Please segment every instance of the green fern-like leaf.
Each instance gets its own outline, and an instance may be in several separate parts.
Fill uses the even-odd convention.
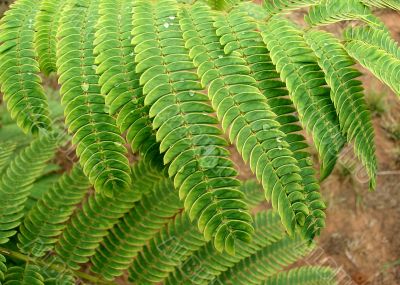
[[[137,202],[133,209],[123,217],[121,221],[115,226],[104,241],[102,245],[96,252],[92,259],[92,271],[100,274],[107,279],[111,280],[118,276],[123,274],[123,270],[127,269],[144,245],[173,217],[174,217],[183,206],[169,178],[164,178],[156,185],[154,190]]]
[[[384,31],[374,29],[370,27],[357,27],[353,28],[348,28],[345,32],[345,37],[346,41],[344,45],[348,53],[362,65],[369,70],[378,78],[389,86],[396,94],[400,96],[400,85],[399,81],[400,67],[399,47],[391,40],[389,35]]]
[[[283,13],[286,13],[290,11],[315,5],[320,3],[322,1],[320,0],[264,0],[264,6],[268,13],[271,15]]]
[[[108,113],[105,106],[105,98],[100,93],[99,78],[95,70],[95,59],[93,55],[93,44],[95,31],[94,27],[98,16],[98,0],[88,1],[70,1],[63,12],[58,31],[57,56],[57,61],[59,80],[61,87],[62,102],[65,110],[65,120],[70,132],[74,133],[73,143],[77,145],[76,153],[79,157],[83,170],[97,191],[107,196],[111,196],[116,193],[126,191],[131,182],[128,160],[125,156],[127,151],[124,145],[124,139],[121,137],[115,121]]]
[[[16,234],[15,228],[19,226],[24,215],[24,211],[25,203],[30,193],[30,190],[34,182],[41,174],[46,164],[54,155],[57,146],[58,140],[57,136],[53,134],[40,137],[33,141],[31,145],[22,150],[10,163],[0,178],[0,199],[3,205],[0,210],[0,244],[8,242],[9,238]]]
[[[349,141],[353,141],[356,154],[360,157],[367,170],[370,177],[370,188],[374,189],[376,185],[376,178],[377,166],[375,153],[374,134],[370,113],[367,108],[363,93],[362,83],[356,79],[360,74],[357,70],[351,67],[355,64],[348,55],[339,41],[332,35],[326,32],[318,31],[309,31],[304,35],[307,41],[314,51],[318,58],[318,62],[325,73],[325,78],[327,82],[331,87],[331,97],[337,111],[342,131],[347,137]]]
[[[254,254],[244,259],[228,270],[223,273],[214,281],[214,284],[235,285],[241,285],[260,284],[269,277],[274,275],[300,258],[310,253],[314,246],[306,244],[301,237],[298,236],[294,238],[286,237],[261,249]]]
[[[7,261],[5,257],[4,256],[0,254],[0,283],[2,283],[4,281],[7,270],[6,261]]]
[[[0,145],[0,176],[7,165],[8,165],[11,158],[14,153],[15,150],[17,145],[15,143],[9,142],[1,142]]]
[[[213,18],[209,9],[200,3],[194,5],[189,9],[183,9],[180,14],[181,24],[186,42],[186,46],[190,49],[190,55],[198,69],[198,73],[202,79],[202,84],[208,87],[209,96],[225,131],[229,134],[230,140],[234,143],[245,161],[249,161],[250,167],[264,187],[266,197],[271,200],[274,208],[280,213],[282,221],[289,233],[293,233],[296,224],[302,226],[305,218],[308,214],[308,210],[304,203],[304,195],[296,160],[292,156],[287,144],[284,140],[284,133],[279,130],[280,124],[275,120],[276,116],[270,109],[263,94],[255,85],[256,81],[251,75],[249,68],[244,60],[237,54],[225,55],[213,26]]]
[[[203,236],[191,222],[187,214],[183,212],[172,221],[153,239],[149,243],[138,256],[132,265],[129,269],[130,276],[130,280],[138,284],[154,284],[162,281],[178,265],[195,251],[205,244],[206,242]]]
[[[382,8],[389,8],[395,10],[400,11],[400,2],[399,4],[398,0],[361,0],[365,5],[373,7]]]
[[[160,160],[159,149],[152,126],[152,122],[148,115],[149,107],[144,106],[144,96],[139,81],[139,76],[135,71],[136,65],[134,61],[135,54],[134,48],[131,44],[132,16],[133,1],[125,0],[109,1],[100,1],[99,11],[100,17],[96,26],[97,30],[96,33],[94,53],[96,55],[96,71],[100,75],[99,82],[101,86],[101,93],[106,96],[106,104],[109,108],[109,114],[116,117],[116,122],[122,134],[126,132],[126,138],[134,152],[138,152],[147,160],[151,159]]]
[[[200,249],[200,252],[205,251],[210,252],[212,257],[216,257],[221,259],[216,263],[224,263],[228,261],[235,260],[243,255],[249,247],[254,248],[254,247],[274,239],[278,231],[275,227],[279,227],[279,233],[283,235],[283,230],[279,221],[279,217],[270,213],[267,215],[261,214],[254,217],[256,231],[250,247],[246,242],[238,242],[235,257],[225,252],[220,253],[215,251],[214,245],[210,242],[207,245],[202,235],[191,222],[184,211],[172,221],[145,247],[130,268],[130,279],[140,284],[148,282],[161,282],[188,258],[196,258],[197,253],[190,255]],[[262,191],[256,181],[249,180],[244,183],[240,189],[245,195],[247,202],[250,198],[252,207],[259,205],[264,199],[263,195],[259,195]],[[209,264],[204,264],[204,266],[209,266]],[[275,223],[270,222],[274,220]],[[268,231],[266,228],[268,224]]]
[[[244,1],[246,2],[241,3],[237,6],[239,10],[240,10],[247,13],[251,18],[258,20],[265,20],[268,16],[266,9],[260,9],[260,5],[256,3],[250,2]]]
[[[40,270],[39,273],[43,276],[45,285],[75,285],[83,280],[75,280],[74,274],[69,270],[62,265],[62,261],[53,256],[51,257],[47,256],[41,260],[45,260],[44,264],[40,266]]]
[[[36,59],[36,55],[33,44],[34,32],[34,20],[39,8],[40,0],[16,0],[0,21],[0,82],[1,90],[12,118],[15,119],[19,127],[26,133],[38,133],[40,129],[50,129],[52,124],[50,123],[48,105],[44,90],[41,84],[42,80],[38,74],[39,70],[39,65]]]
[[[49,190],[43,196],[25,216],[23,223],[20,228],[19,241],[19,247],[22,252],[33,254],[35,256],[42,256],[48,251],[52,249],[57,240],[67,223],[86,193],[90,185],[89,182],[79,166],[75,166],[70,173],[64,174],[54,186]]]
[[[164,163],[169,163],[169,175],[174,178],[174,182],[190,218],[197,220],[199,229],[203,232],[207,240],[214,239],[216,248],[220,250],[226,250],[233,253],[236,240],[250,240],[252,231],[250,214],[246,212],[247,205],[243,201],[243,194],[236,188],[239,184],[235,178],[236,172],[233,167],[233,163],[228,159],[229,153],[225,148],[226,142],[220,135],[220,130],[216,127],[217,119],[210,115],[212,109],[207,103],[207,96],[202,93],[202,89],[197,74],[193,72],[195,68],[189,56],[189,52],[185,47],[177,16],[178,9],[174,1],[163,0],[154,5],[147,1],[137,1],[134,8],[133,23],[133,38],[132,42],[135,46],[136,71],[142,74],[140,79],[145,96],[145,104],[150,106],[150,115],[153,119],[153,126],[157,131],[157,139],[161,142],[160,147],[161,152],[165,152]]]
[[[146,194],[153,189],[154,185],[164,177],[160,170],[145,161],[141,161],[133,167],[133,187],[126,191],[117,193],[111,198],[100,195],[91,195],[82,205],[82,209],[76,212],[64,230],[54,249],[66,265],[73,269],[79,270],[80,264],[87,262],[95,253],[100,244],[107,235],[109,230],[113,228],[125,214],[129,212],[134,207],[135,203],[141,199],[142,194]]]
[[[39,267],[34,265],[28,264],[27,264],[23,266],[18,266],[10,267],[7,272],[5,278],[5,282],[4,280],[3,285],[44,285],[44,280],[43,276],[39,273],[40,271]]]
[[[203,285],[207,284],[221,274],[234,266],[242,260],[250,256],[265,247],[279,241],[286,235],[284,229],[281,224],[279,216],[271,211],[263,211],[256,214],[254,218],[255,224],[255,232],[253,241],[251,245],[243,243],[239,244],[236,255],[232,256],[225,253],[216,253],[211,243],[207,244],[187,259],[182,259],[182,264],[178,267],[176,267],[175,271],[170,273],[165,283],[166,285],[185,284],[194,284]]]
[[[310,8],[309,13],[305,16],[305,20],[308,24],[312,26],[325,25],[335,23],[340,21],[353,20],[360,20],[378,27],[381,26],[381,21],[376,18],[372,13],[369,8],[364,5],[358,0],[324,0],[319,4]]]
[[[248,204],[250,209],[255,207],[259,205],[261,202],[265,200],[263,189],[261,185],[255,180],[246,180],[241,187],[241,188],[245,195],[244,199],[247,204]]]
[[[45,280],[44,284],[47,285],[74,285],[76,284],[76,280],[72,277],[74,276],[66,276],[64,275],[59,277],[53,278],[49,278]]]
[[[322,200],[319,192],[319,188],[312,165],[311,156],[307,151],[308,145],[304,136],[299,133],[303,129],[297,124],[298,120],[294,113],[295,109],[291,101],[287,97],[288,93],[286,89],[286,85],[280,80],[279,75],[269,56],[261,35],[252,19],[239,9],[233,9],[226,18],[222,16],[217,19],[216,26],[220,28],[216,32],[221,35],[221,43],[224,44],[224,50],[226,53],[239,52],[241,56],[246,62],[250,69],[250,74],[256,79],[258,87],[263,94],[267,98],[267,102],[273,112],[278,115],[274,119],[280,123],[280,129],[286,136],[282,138],[288,145],[301,170],[302,181],[306,195],[305,199],[311,211],[310,215],[307,216],[305,225],[303,229],[305,236],[312,237],[320,231],[320,228],[324,226],[324,220],[325,216],[324,212],[325,206]]]
[[[43,0],[40,4],[39,12],[37,14],[35,22],[35,29],[36,31],[34,39],[35,47],[38,58],[40,69],[44,74],[48,75],[53,72],[57,72],[56,61],[56,38],[58,25],[62,10],[64,8],[66,1],[62,0]]]
[[[347,33],[354,33],[354,39],[358,39],[358,40],[370,43],[372,45],[377,47],[394,56],[400,60],[400,47],[398,42],[391,37],[391,33],[387,30],[383,29],[377,29],[373,27],[366,26],[362,27],[356,27],[351,29],[344,35],[349,35],[351,40],[352,36]]]
[[[299,115],[300,120],[305,129],[311,133],[322,163],[321,170],[320,179],[326,178],[331,172],[337,160],[338,154],[343,147],[345,140],[340,131],[338,119],[332,102],[330,98],[330,89],[326,87],[326,82],[323,73],[317,63],[317,59],[313,52],[305,42],[302,31],[300,30],[287,20],[278,17],[274,17],[268,21],[266,25],[261,26],[264,40],[270,52],[271,57],[279,72],[281,77],[286,83],[290,97],[294,104]]]
[[[304,285],[335,285],[337,284],[335,271],[331,268],[327,267],[309,266],[304,266],[282,272],[278,274],[268,278],[260,284],[263,285],[285,285],[289,284]]]
[[[225,10],[231,7],[240,2],[242,1],[240,0],[204,0],[212,9],[217,10]]]

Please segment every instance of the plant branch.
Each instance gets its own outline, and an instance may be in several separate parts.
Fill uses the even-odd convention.
[[[56,271],[61,272],[66,270],[65,266],[61,264],[53,264],[49,265],[46,261],[34,258],[28,256],[12,250],[6,248],[0,247],[0,254],[1,254],[17,259],[24,261],[27,263],[32,263],[43,267],[44,266],[53,270]],[[80,278],[88,281],[93,282],[93,284],[116,285],[117,285],[117,283],[103,280],[102,279],[92,275],[79,271],[71,270],[72,273],[76,276]]]

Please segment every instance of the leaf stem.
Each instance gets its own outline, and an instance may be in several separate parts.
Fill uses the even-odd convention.
[[[49,268],[55,271],[61,272],[66,270],[66,266],[65,266],[61,264],[48,264],[46,261],[30,257],[19,252],[14,251],[6,248],[0,247],[0,254],[1,254],[20,260],[40,266]],[[102,280],[102,279],[92,275],[79,271],[71,270],[72,273],[76,276],[82,279],[92,282],[92,284],[116,285],[118,284],[113,282]]]

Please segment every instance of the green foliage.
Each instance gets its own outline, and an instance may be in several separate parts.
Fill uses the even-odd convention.
[[[47,101],[44,92],[42,85],[42,81],[39,75],[39,65],[37,61],[33,43],[34,33],[34,18],[38,11],[40,0],[26,1],[16,1],[6,13],[0,22],[0,42],[2,42],[0,49],[0,82],[1,90],[12,118],[15,119],[19,127],[26,133],[30,132],[34,133],[38,133],[39,129],[50,129],[51,125]]]
[[[0,173],[1,175],[3,171],[6,166],[8,165],[12,155],[13,155],[16,147],[16,144],[12,143],[2,142],[0,145]]]
[[[37,13],[35,24],[35,28],[36,32],[34,37],[35,47],[38,59],[40,70],[48,76],[51,72],[56,72],[57,68],[56,63],[56,37],[58,24],[61,14],[61,12],[66,2],[64,1],[45,0],[41,1],[39,10]]]
[[[336,285],[337,283],[335,279],[335,272],[329,268],[304,266],[304,267],[297,268],[290,270],[282,272],[272,277],[270,277],[263,282],[262,285],[281,285],[285,284],[308,285]]]
[[[55,243],[62,232],[70,218],[84,197],[90,185],[78,164],[70,172],[65,174],[47,191],[43,195],[35,204],[25,216],[23,223],[21,224],[19,237],[19,246],[22,252],[33,254],[35,256],[42,256],[48,251],[53,249]]]
[[[345,47],[348,53],[362,65],[369,70],[378,78],[389,86],[396,94],[400,96],[400,86],[398,82],[398,74],[400,74],[400,66],[399,47],[390,39],[390,35],[385,31],[374,29],[368,26],[349,28],[346,30],[344,35],[346,40]]]
[[[38,267],[34,265],[27,264],[24,266],[16,266],[8,268],[7,272],[5,276],[4,285],[20,284],[21,285],[45,285],[43,276],[39,273],[39,267]]]
[[[0,85],[11,118],[0,114],[0,199],[4,205],[0,212],[0,280],[5,277],[3,284],[74,284],[75,277],[101,284],[120,276],[128,269],[130,280],[137,284],[286,284],[335,285],[332,268],[304,267],[282,271],[313,248],[313,239],[325,226],[325,207],[305,132],[309,133],[318,152],[321,168],[319,179],[324,180],[334,168],[339,154],[346,143],[353,143],[355,152],[369,173],[371,190],[375,188],[377,172],[373,129],[356,63],[360,63],[399,95],[400,49],[382,22],[374,16],[369,6],[399,9],[397,1],[287,0],[265,1],[264,7],[238,1],[112,0],[16,0],[0,22]],[[68,171],[49,161],[67,135],[58,136],[50,130],[64,128],[56,116],[62,113],[71,138],[71,152],[75,151],[79,164],[71,157],[72,170]],[[230,156],[229,144],[233,145],[255,176],[256,180],[241,182]],[[61,104],[42,87],[40,74],[56,73],[60,89]],[[353,20],[341,38],[319,30],[320,25]],[[281,15],[302,8],[309,8],[304,29]],[[256,212],[264,199],[271,201],[272,210],[250,214],[250,207]],[[92,273],[80,270],[88,263]],[[26,136],[11,121],[16,122]]]
[[[232,50],[239,52],[250,68],[250,73],[257,81],[257,85],[262,94],[267,98],[266,102],[274,113],[277,115],[275,119],[280,125],[279,130],[285,134],[274,138],[278,142],[285,141],[297,162],[300,169],[300,174],[303,178],[302,182],[304,186],[305,203],[309,204],[311,213],[306,217],[303,231],[306,236],[314,236],[324,224],[324,215],[322,211],[325,209],[325,205],[321,202],[318,185],[315,180],[309,153],[307,151],[308,145],[303,136],[299,132],[303,129],[299,126],[297,117],[294,115],[295,109],[292,103],[288,97],[288,92],[284,89],[285,85],[280,79],[275,66],[272,61],[264,44],[260,33],[255,31],[255,23],[243,12],[239,8],[230,13],[228,17],[221,17],[215,22],[218,28],[217,33],[222,35],[221,41],[225,46],[224,50],[228,53]],[[272,129],[264,120],[263,130],[271,133]],[[299,208],[304,207],[299,201],[294,201],[294,208]],[[280,164],[281,159],[275,158],[272,163]],[[290,179],[293,188],[293,182],[296,176],[290,175]],[[289,197],[292,196],[296,197],[295,192],[289,191]],[[301,211],[297,211],[297,215],[301,217],[302,215]],[[278,145],[278,149],[283,146]],[[267,139],[271,140],[271,136]]]
[[[308,24],[314,26],[321,25],[325,25],[347,20],[361,20],[371,24],[380,25],[380,21],[375,18],[372,14],[369,8],[364,5],[358,0],[323,0],[318,5],[311,7],[309,13],[306,15],[305,20]]]
[[[73,269],[78,270],[81,264],[86,263],[90,257],[94,255],[96,250],[110,229],[128,212],[133,208],[136,202],[140,200],[143,193],[149,192],[154,188],[156,183],[163,177],[158,170],[151,167],[142,166],[147,163],[143,161],[136,165],[133,171],[137,176],[132,177],[133,181],[141,180],[143,176],[148,176],[147,185],[143,188],[139,188],[140,183],[123,192],[117,192],[112,198],[101,195],[90,195],[87,200],[82,203],[81,208],[76,212],[58,240],[55,246],[55,250],[62,259],[64,263]]]
[[[338,40],[330,34],[325,32],[311,30],[305,34],[306,40],[318,57],[318,62],[325,73],[325,78],[327,82],[331,87],[331,97],[338,115],[343,134],[347,136],[347,140],[354,142],[355,153],[360,157],[368,172],[370,179],[370,188],[375,190],[376,184],[376,179],[377,165],[375,155],[374,135],[370,112],[368,111],[364,97],[362,83],[355,79],[362,74],[352,67],[355,63],[348,55]]]
[[[131,184],[128,161],[125,155],[127,151],[114,119],[109,115],[104,103],[104,97],[100,93],[99,78],[94,67],[95,61],[93,54],[94,27],[98,16],[98,0],[90,1],[67,1],[67,5],[63,11],[57,35],[58,39],[57,46],[57,71],[61,86],[62,103],[64,107],[65,121],[73,137],[72,142],[77,145],[76,153],[79,157],[84,172],[99,193],[110,196],[117,192],[124,192]]]
[[[302,8],[312,6],[320,3],[322,1],[320,0],[264,0],[264,6],[267,11],[269,15],[272,15],[280,13],[285,13]]]
[[[142,248],[153,236],[163,228],[166,223],[174,217],[183,206],[171,182],[168,178],[164,178],[152,188],[155,188],[134,205],[133,209],[126,214],[110,232],[100,248],[96,252],[92,259],[92,271],[102,275],[107,279],[113,280],[116,276],[122,275],[124,270],[128,268]],[[195,233],[199,234],[196,229],[192,229]]]
[[[313,246],[304,246],[304,241],[299,237],[293,238],[285,236],[286,237],[270,245],[265,247],[236,264],[217,278],[216,284],[238,284],[236,285],[260,284],[262,281],[275,274],[301,257],[307,254],[312,250]]]
[[[133,38],[132,43],[135,47],[136,73],[142,73],[140,79],[145,96],[145,104],[150,106],[149,114],[153,119],[153,128],[157,129],[157,138],[160,142],[160,151],[165,152],[164,163],[169,165],[168,174],[173,178],[175,187],[179,190],[179,195],[189,216],[192,220],[196,219],[199,227],[207,240],[213,239],[218,250],[226,250],[233,253],[236,240],[250,240],[252,232],[251,217],[246,211],[247,206],[243,201],[243,194],[236,188],[239,184],[235,178],[236,174],[233,164],[229,159],[229,152],[224,148],[227,143],[220,135],[221,131],[217,127],[217,119],[210,115],[213,110],[206,102],[207,98],[203,93],[197,74],[191,71],[195,68],[189,56],[189,52],[185,47],[177,16],[178,7],[174,1],[163,0],[154,4],[147,1],[136,1],[133,11]]]
[[[101,86],[101,92],[105,97],[106,107],[111,115],[116,117],[116,123],[119,128],[121,133],[126,133],[126,138],[133,152],[138,152],[147,160],[153,159],[158,160],[162,159],[159,154],[159,145],[156,141],[155,132],[152,127],[152,121],[149,116],[149,107],[144,105],[144,97],[142,89],[139,82],[139,75],[135,73],[136,65],[134,61],[135,55],[134,47],[131,45],[132,17],[133,2],[124,0],[111,1],[101,1],[99,7],[99,12],[100,16],[96,26],[96,30],[94,44],[94,53],[96,56],[94,68],[99,76],[99,83]]]
[[[324,75],[317,63],[317,59],[313,51],[307,44],[303,37],[303,31],[301,30],[288,20],[276,16],[261,27],[264,40],[271,54],[271,58],[274,63],[281,77],[286,83],[290,97],[299,114],[300,120],[307,131],[311,132],[321,160],[321,179],[326,178],[332,171],[336,162],[337,157],[345,142],[345,140],[341,134],[339,123],[334,107],[330,98],[330,90],[327,86]],[[293,51],[293,43],[296,43],[295,51]]]
[[[29,146],[24,149],[16,156],[12,160],[6,168],[0,178],[0,199],[3,205],[0,211],[0,244],[8,242],[10,238],[18,232],[14,229],[19,226],[24,215],[24,205],[30,193],[30,190],[34,182],[41,174],[46,164],[54,155],[58,142],[58,137],[54,134],[48,134],[40,137],[32,142]]]
[[[208,284],[222,273],[228,270],[244,259],[254,254],[258,251],[275,243],[282,239],[285,235],[284,230],[279,220],[279,216],[274,213],[262,211],[255,215],[254,219],[255,223],[255,233],[253,241],[251,245],[244,243],[239,244],[236,255],[234,256],[224,253],[218,253],[216,254],[212,244],[208,243],[203,246],[196,252],[192,256],[188,258],[168,276],[166,284]]]
[[[209,9],[205,5],[195,5],[189,10],[183,10],[181,16],[181,25],[190,50],[190,55],[194,58],[194,62],[198,67],[198,73],[201,77],[203,85],[208,85],[208,94],[225,131],[229,134],[230,139],[236,146],[245,161],[250,163],[250,167],[264,187],[267,200],[271,198],[273,207],[279,211],[283,222],[289,233],[293,233],[297,223],[301,227],[309,210],[304,204],[304,196],[300,184],[301,178],[299,174],[300,170],[296,164],[297,160],[289,158],[292,154],[284,140],[284,133],[279,130],[280,123],[273,119],[277,116],[271,111],[259,87],[255,85],[256,81],[251,75],[252,70],[246,65],[246,61],[239,56],[233,53],[224,57],[224,50],[217,37],[212,35],[213,27],[213,19]],[[225,50],[232,47],[226,42]],[[285,153],[285,156],[278,156],[278,152]],[[215,33],[225,28],[220,27]],[[229,31],[227,26],[224,32]],[[206,42],[212,42],[206,46]]]
[[[6,258],[4,256],[0,254],[0,282],[3,282],[5,277],[6,271],[7,273]]]
[[[400,3],[396,0],[361,0],[365,5],[373,7],[382,8],[387,8],[400,11]]]
[[[258,184],[256,180],[246,180],[248,181],[244,181],[241,188],[244,190],[242,190],[245,194],[245,202],[250,206],[248,207],[253,208],[261,203],[265,199],[263,194],[263,190],[261,186]]]
[[[45,285],[75,285],[76,283],[73,277],[69,276],[63,276],[63,278],[62,279],[58,278],[49,278],[45,280]]]
[[[234,5],[242,1],[240,0],[204,0],[212,9],[217,10],[224,10],[228,9]]]
[[[191,223],[186,213],[182,212],[172,221],[156,236],[149,243],[142,251],[135,260],[129,270],[130,276],[130,280],[139,284],[146,284],[148,283],[155,284],[162,281],[168,276],[168,273],[173,271],[175,267],[204,245],[206,242],[204,238]]]

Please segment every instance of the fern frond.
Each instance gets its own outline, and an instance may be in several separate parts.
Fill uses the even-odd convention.
[[[239,0],[207,0],[203,1],[205,2],[214,10],[220,10],[222,11],[227,9],[241,1]]]
[[[121,222],[114,227],[105,240],[92,259],[93,271],[100,274],[106,279],[111,279],[122,274],[123,270],[129,267],[133,260],[148,240],[150,240],[161,228],[182,206],[178,197],[173,187],[167,179],[163,179],[155,188],[155,190],[144,197],[135,206],[130,212],[126,214]],[[260,187],[255,181],[249,180],[244,183],[239,189],[245,194],[245,201],[251,201],[251,205],[258,205],[264,198]],[[216,254],[214,247],[210,242],[213,254]],[[258,233],[254,236],[258,239]],[[256,223],[256,225],[262,222]]]
[[[224,253],[216,253],[211,243],[205,245],[186,260],[182,260],[182,264],[171,273],[165,283],[166,285],[185,284],[196,284],[201,285],[209,284],[210,281],[242,260],[257,252],[263,248],[280,240],[286,235],[284,229],[281,224],[279,216],[271,211],[263,211],[256,214],[254,218],[255,226],[255,232],[252,244],[241,243],[238,247],[235,257]]]
[[[45,192],[42,198],[38,201],[35,204],[25,216],[23,224],[21,224],[18,237],[20,241],[18,245],[22,252],[32,254],[35,256],[43,256],[47,251],[52,250],[58,238],[62,232],[71,216],[74,212],[81,201],[82,201],[90,186],[89,182],[79,166],[76,165],[70,172],[63,175],[59,180],[49,191]]]
[[[214,284],[222,284],[226,285],[230,284],[239,285],[243,285],[260,284],[269,277],[274,275],[302,257],[310,253],[314,246],[307,243],[300,236],[296,236],[293,238],[286,236],[286,237],[261,249],[254,254],[241,261],[220,275],[214,282]]]
[[[108,113],[106,109],[104,96],[100,94],[99,77],[94,69],[95,59],[93,55],[95,26],[98,15],[98,0],[73,2],[69,3],[63,13],[58,31],[57,56],[57,63],[59,79],[61,86],[62,103],[65,109],[65,120],[70,132],[74,134],[72,142],[78,147],[76,151],[84,172],[94,186],[97,192],[111,197],[114,193],[126,191],[130,185],[130,170],[128,160],[125,155],[127,151],[124,145],[124,139],[121,137],[115,121]]]
[[[62,265],[62,261],[58,259],[58,258],[54,256],[50,258],[47,256],[40,260],[44,260],[45,262],[40,268],[40,273],[44,278],[44,285],[75,285],[80,282],[82,283],[82,280],[75,280],[74,273],[73,273]],[[41,259],[37,259],[38,261]]]
[[[248,180],[244,181],[241,187],[241,189],[245,195],[244,198],[245,202],[246,202],[250,209],[255,207],[265,200],[264,192],[262,186],[255,180]]]
[[[257,82],[256,85],[267,99],[267,102],[273,112],[278,115],[274,119],[280,123],[280,130],[286,135],[282,140],[286,141],[301,170],[302,182],[306,195],[306,202],[311,211],[310,215],[306,217],[306,222],[303,231],[306,236],[311,238],[321,230],[319,229],[325,225],[324,219],[325,217],[324,211],[325,207],[319,192],[319,188],[312,165],[311,156],[307,149],[308,145],[303,135],[299,133],[303,129],[298,124],[298,118],[294,115],[295,109],[291,101],[287,98],[288,94],[285,84],[280,80],[279,76],[266,48],[261,35],[255,23],[247,14],[239,9],[234,9],[225,17],[219,17],[215,25],[219,28],[216,33],[221,35],[220,42],[224,44],[224,49],[226,53],[239,52],[242,58],[246,61],[246,65],[250,68],[250,73]]]
[[[315,5],[320,3],[323,0],[264,0],[264,6],[267,11],[270,15],[272,15],[290,12],[290,11]]]
[[[339,119],[340,124],[342,131],[347,137],[348,141],[353,141],[355,152],[367,169],[370,179],[370,188],[374,190],[376,185],[377,165],[375,153],[374,135],[374,131],[371,120],[371,116],[364,98],[362,83],[356,79],[361,74],[353,67],[355,63],[348,55],[339,41],[332,35],[326,32],[312,30],[305,33],[305,39],[317,55],[319,64],[325,73],[325,78],[331,89],[331,98],[334,103]]]
[[[337,285],[336,277],[336,273],[333,269],[328,267],[310,266],[303,266],[297,268],[282,272],[278,274],[268,278],[260,284],[263,285],[281,285],[285,284],[308,285]]]
[[[191,222],[187,214],[183,212],[172,221],[153,239],[149,243],[140,253],[132,265],[129,269],[129,280],[139,284],[154,284],[160,282],[167,277],[169,273],[192,253],[202,247],[206,242],[203,236]]]
[[[49,135],[41,136],[33,141],[29,146],[24,149],[13,159],[0,178],[0,200],[3,206],[0,209],[0,244],[8,242],[9,238],[16,234],[15,228],[19,226],[24,215],[25,203],[30,193],[30,190],[34,182],[41,174],[46,164],[54,155],[57,147],[58,139],[54,133]]]
[[[147,1],[137,1],[134,8],[133,23],[133,38],[132,42],[135,46],[136,71],[142,74],[140,79],[145,96],[145,104],[150,106],[150,115],[153,119],[153,126],[157,131],[157,139],[161,142],[160,147],[161,152],[165,152],[164,163],[169,165],[169,175],[174,178],[174,184],[177,189],[188,214],[191,219],[196,219],[200,230],[204,233],[206,240],[214,239],[216,248],[221,251],[226,250],[233,253],[235,244],[239,240],[250,240],[252,232],[251,221],[251,215],[247,211],[247,206],[243,201],[243,194],[237,189],[239,182],[235,178],[237,173],[229,159],[229,152],[224,148],[227,144],[217,126],[217,119],[210,115],[213,111],[207,101],[207,96],[202,93],[202,89],[197,74],[193,72],[195,68],[184,45],[177,15],[178,9],[175,1],[163,0],[154,4]]]
[[[96,28],[94,53],[96,56],[97,72],[100,76],[99,83],[101,86],[101,93],[106,96],[106,104],[109,108],[109,114],[116,117],[116,122],[122,134],[126,132],[127,140],[134,152],[139,152],[147,161],[151,157],[160,159],[159,150],[159,146],[156,141],[155,132],[152,128],[152,122],[148,115],[149,107],[144,106],[144,96],[139,81],[139,76],[135,71],[136,65],[134,61],[135,54],[134,48],[131,44],[132,16],[133,1],[125,0],[104,0],[100,2],[99,12],[100,17],[97,23]]]
[[[265,20],[268,16],[266,9],[260,9],[260,5],[256,3],[252,2],[249,2],[245,1],[236,6],[238,7],[238,9],[245,12],[252,18],[256,20]]]
[[[76,283],[76,281],[73,276],[68,276],[62,275],[64,276],[53,278],[49,278],[45,280],[44,284],[47,285],[75,285]]]
[[[5,282],[4,280],[3,285],[12,285],[16,284],[21,285],[45,285],[43,276],[39,273],[41,269],[37,266],[29,264],[27,264],[23,266],[18,266],[10,267],[7,272],[5,278]]]
[[[323,73],[317,63],[317,60],[313,52],[305,42],[302,31],[294,26],[290,21],[278,17],[274,17],[268,21],[266,25],[262,25],[261,28],[264,40],[270,52],[271,57],[281,77],[286,83],[290,97],[294,104],[299,115],[300,121],[305,129],[311,133],[321,160],[321,170],[320,179],[324,179],[330,174],[334,167],[340,151],[344,147],[345,140],[340,131],[338,119],[334,107],[330,98],[330,89],[326,87],[326,82]]]
[[[395,10],[400,11],[400,2],[399,4],[398,0],[361,0],[365,5],[373,7],[382,8],[389,8]]]
[[[7,270],[6,261],[7,261],[5,257],[1,254],[0,255],[0,283],[2,283],[4,281]]]
[[[0,81],[1,91],[4,95],[4,99],[11,116],[25,133],[32,133],[37,134],[40,129],[51,130],[48,105],[44,90],[41,84],[42,80],[38,74],[39,70],[39,65],[37,61],[33,43],[34,33],[34,18],[38,11],[40,0],[18,0],[13,3],[0,21]]]
[[[280,124],[275,120],[276,116],[270,109],[264,96],[256,85],[256,81],[251,75],[251,71],[246,65],[246,61],[236,53],[225,55],[224,50],[221,46],[213,24],[213,18],[209,8],[199,3],[194,5],[189,9],[183,9],[180,15],[182,28],[187,47],[202,79],[202,84],[208,87],[208,94],[225,131],[228,132],[231,142],[233,142],[245,161],[249,161],[250,167],[264,187],[266,198],[271,200],[273,206],[280,214],[282,221],[289,233],[293,233],[296,225],[302,226],[305,218],[308,214],[308,210],[304,203],[304,194],[301,185],[300,169],[296,165],[297,163],[284,140],[285,134],[279,130]]]
[[[62,0],[44,0],[40,2],[40,7],[35,20],[35,33],[34,40],[35,48],[38,58],[40,69],[46,76],[53,72],[57,72],[56,61],[56,38],[59,20],[60,19],[62,10],[66,3],[66,1]]]
[[[369,27],[356,27],[345,30],[345,41],[344,46],[349,54],[362,65],[373,73],[378,78],[389,86],[396,94],[400,96],[400,85],[399,81],[400,69],[399,47],[395,45],[386,32],[373,29]]]
[[[360,20],[372,25],[374,25],[378,27],[381,26],[381,22],[373,15],[369,8],[364,5],[358,0],[322,0],[320,4],[317,5],[310,8],[309,13],[305,16],[305,20],[309,25],[313,26],[326,25],[334,23],[341,21],[354,20]]]
[[[132,177],[133,185],[129,190],[116,193],[112,199],[103,195],[92,195],[82,205],[82,209],[76,212],[64,230],[54,249],[66,265],[75,270],[79,270],[80,264],[88,262],[90,257],[93,256],[110,229],[127,213],[133,208],[136,202],[140,200],[142,195],[152,190],[154,186],[159,180],[165,178],[159,170],[150,165],[145,161],[140,161],[134,168],[133,173],[136,175]],[[147,186],[136,182],[144,179],[147,181]]]
[[[372,27],[366,26],[357,27],[349,28],[345,31],[345,38],[351,40],[351,39],[358,40],[365,42],[377,47],[394,56],[398,59],[400,59],[400,47],[398,42],[392,38],[390,32],[382,29],[376,29]]]
[[[11,142],[1,142],[0,145],[0,176],[7,165],[8,165],[12,155],[13,155],[17,145],[15,143]]]
[[[132,210],[126,214],[122,219],[110,232],[91,260],[93,264],[92,271],[100,274],[105,278],[111,280],[117,276],[122,275],[124,270],[127,269],[144,245],[173,217],[174,217],[183,206],[169,178],[164,178],[154,187],[155,189],[136,203]]]

